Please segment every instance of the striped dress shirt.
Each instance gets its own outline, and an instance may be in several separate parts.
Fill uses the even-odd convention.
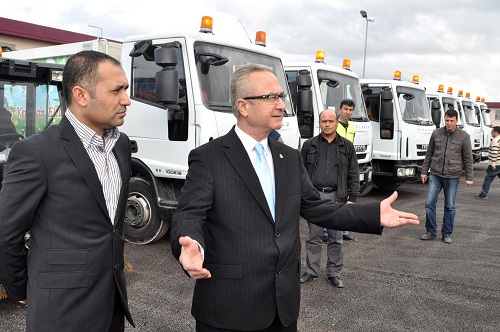
[[[115,128],[105,130],[102,138],[97,133],[81,122],[68,109],[65,113],[65,115],[74,128],[95,167],[99,179],[101,183],[108,213],[112,223],[114,222],[122,181],[117,161],[113,153],[113,149],[120,135],[119,129]]]

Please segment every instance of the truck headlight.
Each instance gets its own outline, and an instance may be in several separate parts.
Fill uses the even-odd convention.
[[[416,168],[398,168],[397,171],[397,176],[400,177],[414,176],[416,174],[415,169]]]

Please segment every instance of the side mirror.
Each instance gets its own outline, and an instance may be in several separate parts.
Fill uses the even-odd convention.
[[[392,139],[394,136],[394,114],[393,95],[392,90],[388,89],[384,89],[381,93],[380,124],[380,139]]]
[[[431,104],[431,114],[432,120],[436,127],[438,128],[440,127],[441,115],[441,106],[439,100],[433,100]]]
[[[296,105],[297,115],[300,133],[302,138],[308,138],[312,137],[314,125],[313,120],[313,112],[312,83],[312,79],[309,71],[305,70],[301,70],[296,78],[296,84],[297,92]]]

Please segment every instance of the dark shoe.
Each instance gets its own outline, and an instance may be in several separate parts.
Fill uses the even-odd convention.
[[[422,241],[423,240],[431,240],[437,237],[436,236],[435,234],[427,233],[421,236]]]
[[[347,235],[342,235],[343,240],[346,241],[350,241],[357,242],[357,239],[349,234],[345,234]]]
[[[338,276],[333,276],[335,277],[329,277],[327,278],[328,282],[330,282],[334,287],[338,288],[342,288],[344,287],[342,279]]]
[[[479,199],[488,200],[488,196],[483,196],[479,194],[475,194],[475,198]]]
[[[451,237],[449,236],[444,236],[442,239],[443,242],[447,244],[451,244],[452,242]]]
[[[322,241],[326,243],[328,243],[329,239],[328,235],[323,235],[322,237]]]
[[[300,279],[300,283],[303,283],[314,280],[318,278],[317,276],[314,276],[308,273],[309,272],[304,272],[301,277]]]

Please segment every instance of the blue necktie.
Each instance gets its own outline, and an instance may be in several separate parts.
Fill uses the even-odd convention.
[[[255,169],[257,174],[266,198],[269,207],[274,221],[275,219],[274,189],[273,187],[271,173],[266,158],[264,154],[264,149],[261,143],[257,143],[254,148],[257,154],[255,162]]]

